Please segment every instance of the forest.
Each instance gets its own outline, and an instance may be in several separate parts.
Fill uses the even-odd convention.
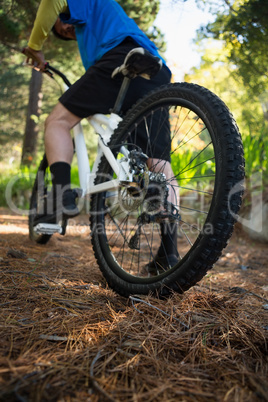
[[[245,189],[239,218],[232,237],[225,245],[221,255],[206,275],[185,293],[171,292],[170,297],[157,297],[153,294],[123,297],[109,287],[97,263],[91,241],[87,210],[69,222],[67,236],[54,235],[47,245],[35,243],[29,238],[28,213],[33,182],[44,153],[44,122],[64,90],[59,78],[53,79],[26,65],[22,49],[26,46],[40,0],[0,0],[0,280],[0,401],[113,402],[171,402],[175,401],[200,402],[260,402],[268,400],[267,321],[268,299],[267,272],[268,212],[268,12],[267,0],[195,0],[197,7],[210,13],[212,17],[208,25],[201,22],[192,43],[200,54],[200,63],[189,70],[184,77],[185,83],[194,83],[209,89],[224,101],[234,118],[241,134],[245,161]],[[116,0],[156,45],[164,59],[167,45],[164,33],[155,24],[162,0]],[[84,71],[76,43],[61,41],[50,32],[44,51],[47,60],[73,83]],[[86,121],[82,123],[91,164],[95,161],[97,138]],[[186,151],[178,157],[178,166],[182,160],[195,160],[199,153],[198,146],[194,149],[185,141]],[[175,13],[189,0],[169,0]],[[75,165],[72,169],[72,185],[79,186],[78,169]],[[201,171],[204,178],[212,173],[208,170]],[[179,183],[185,186],[187,196],[187,181]],[[199,176],[198,165],[193,175]]]
[[[267,122],[268,118],[267,71],[268,60],[267,21],[267,5],[265,0],[209,1],[196,0],[199,7],[208,9],[216,20],[206,26],[201,25],[194,39],[201,56],[201,63],[186,74],[185,81],[194,82],[208,88],[222,98],[234,115],[243,138],[247,173],[247,178],[255,172],[261,172],[265,183],[267,182]],[[34,169],[38,163],[43,150],[43,123],[62,91],[61,87],[23,65],[24,57],[19,53],[27,43],[39,1],[29,0],[22,2],[15,0],[2,0],[0,12],[1,31],[0,58],[1,56],[0,97],[1,118],[0,137],[1,150],[0,163],[5,172],[1,180],[1,188],[4,188],[9,172],[26,167]],[[84,72],[76,45],[71,42],[65,43],[54,38],[51,33],[46,44],[46,58],[68,75],[68,79],[72,82]],[[130,17],[134,18],[139,25],[155,42],[164,56],[165,52],[165,37],[154,24],[159,8],[159,1],[119,1]],[[181,2],[177,0],[177,8]],[[5,204],[1,198],[0,203]]]

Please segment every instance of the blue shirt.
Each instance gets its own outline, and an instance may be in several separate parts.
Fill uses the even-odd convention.
[[[141,30],[133,20],[129,18],[119,4],[114,0],[67,0],[69,10],[69,14],[61,14],[60,17],[63,22],[71,24],[75,26],[76,36],[81,57],[84,66],[86,70],[93,65],[107,52],[122,42],[128,36],[134,39],[139,46],[143,47],[156,56],[161,57],[158,52],[157,48]]]

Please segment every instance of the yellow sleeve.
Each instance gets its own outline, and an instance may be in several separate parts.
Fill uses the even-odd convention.
[[[28,44],[29,47],[35,50],[41,50],[44,43],[48,36],[60,13],[65,12],[67,8],[67,0],[42,0],[39,6],[33,28],[30,37]]]

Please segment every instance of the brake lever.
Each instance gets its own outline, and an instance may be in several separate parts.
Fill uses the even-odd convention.
[[[49,64],[47,61],[45,64],[45,70],[43,72],[49,76],[50,78],[54,78],[53,75],[53,73],[47,68],[49,68]]]

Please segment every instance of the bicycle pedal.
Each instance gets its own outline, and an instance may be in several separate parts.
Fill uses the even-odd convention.
[[[43,223],[39,223],[34,227],[34,231],[38,234],[43,234],[52,235],[56,233],[63,234],[64,229],[61,225],[57,224]]]

